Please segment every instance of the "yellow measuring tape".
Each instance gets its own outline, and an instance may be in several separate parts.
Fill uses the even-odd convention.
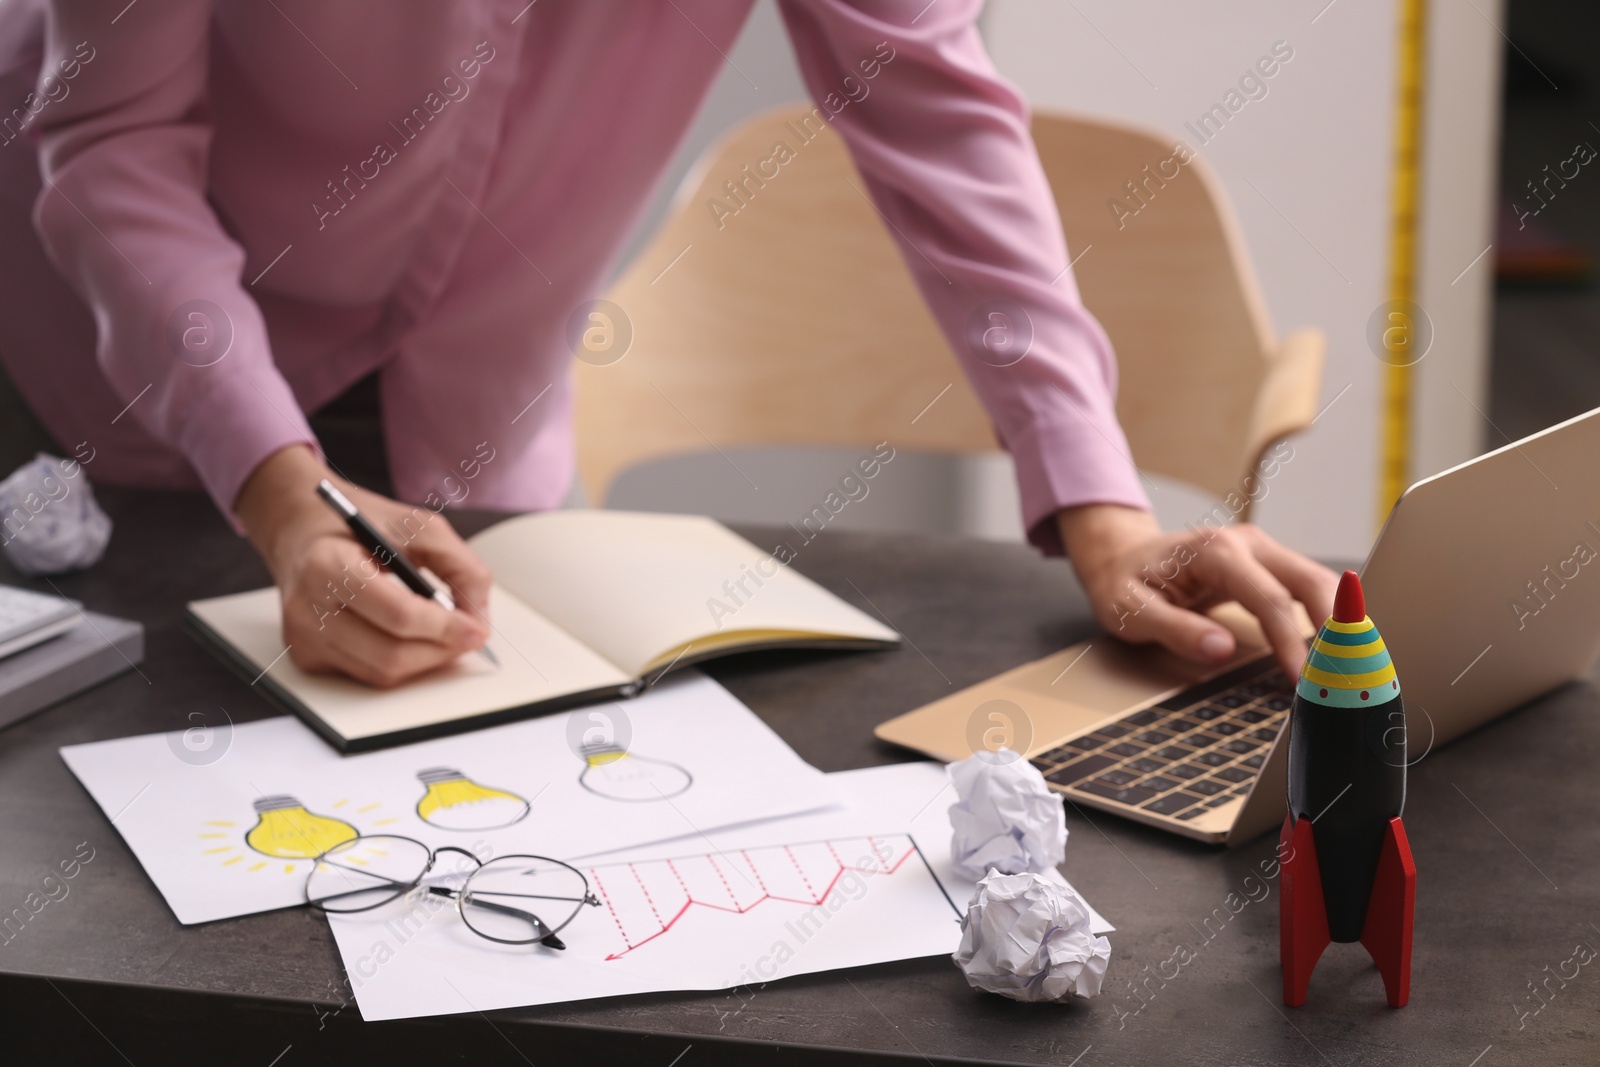
[[[1415,302],[1417,219],[1424,64],[1426,0],[1399,0],[1401,18],[1398,63],[1398,91],[1394,140],[1392,205],[1388,300]],[[1391,358],[1384,363],[1381,452],[1377,517],[1380,526],[1409,483],[1409,458],[1411,423],[1411,368],[1399,350],[1409,348],[1410,337],[1400,337],[1395,344],[1386,332],[1384,345]]]

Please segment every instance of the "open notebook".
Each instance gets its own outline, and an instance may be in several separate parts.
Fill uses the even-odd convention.
[[[882,647],[899,642],[897,633],[784,565],[713,520],[703,517],[590,510],[563,510],[521,516],[496,524],[468,541],[496,577],[490,600],[491,646],[501,666],[474,654],[394,690],[377,690],[346,678],[303,673],[284,656],[279,597],[274,587],[189,604],[187,621],[205,644],[341,750],[357,752],[598,700],[632,695],[668,670],[736,651],[776,647]]]

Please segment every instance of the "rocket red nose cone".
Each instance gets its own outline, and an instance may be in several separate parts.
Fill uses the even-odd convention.
[[[1342,575],[1336,593],[1332,617],[1334,621],[1345,623],[1360,623],[1366,616],[1363,591],[1358,573],[1347,569]]]

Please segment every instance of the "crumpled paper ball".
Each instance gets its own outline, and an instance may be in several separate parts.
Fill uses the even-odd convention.
[[[108,545],[113,523],[95,500],[87,478],[78,463],[41,453],[0,482],[0,546],[17,569],[27,575],[50,575],[84,569],[99,561]]]
[[[992,870],[982,880],[961,922],[962,938],[953,958],[974,988],[1025,1002],[1055,1001],[1072,994],[1089,999],[1100,992],[1110,957],[1110,941],[1091,932],[1090,908],[1080,895],[1054,872],[1007,874]]]
[[[959,800],[949,808],[952,829],[952,865],[957,874],[976,881],[992,868],[1006,874],[1052,871],[1063,859],[1068,834],[1062,801],[1049,788],[1038,769],[1019,755],[1003,748],[995,752],[985,752],[950,765],[948,771]]]

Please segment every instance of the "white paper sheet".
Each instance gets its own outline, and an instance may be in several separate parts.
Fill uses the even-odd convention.
[[[693,838],[578,863],[603,905],[586,909],[562,933],[566,950],[497,945],[472,935],[452,906],[425,911],[406,901],[360,915],[329,916],[351,988],[365,1020],[459,1013],[655,991],[732,988],[747,998],[764,982],[787,976],[953,952],[960,940],[959,916],[976,885],[951,875],[949,805],[953,797],[942,765],[913,763],[828,775],[841,804],[823,811],[706,832]],[[1097,929],[1112,929],[1096,914]]]
[[[635,700],[603,705],[368,754],[342,757],[293,717],[269,719],[214,732],[210,742],[225,749],[210,763],[186,749],[182,733],[147,735],[62,748],[62,757],[124,837],[181,923],[190,924],[302,904],[311,855],[357,833],[410,836],[426,844],[567,857],[701,834],[732,822],[816,809],[833,802],[826,776],[805,763],[744,705],[711,679],[688,671]],[[484,792],[452,780],[423,782],[418,773],[430,769],[454,770]],[[300,807],[258,814],[255,801],[270,797],[291,797]],[[604,743],[626,739],[628,755],[619,759]],[[593,760],[576,755],[588,741]]]

